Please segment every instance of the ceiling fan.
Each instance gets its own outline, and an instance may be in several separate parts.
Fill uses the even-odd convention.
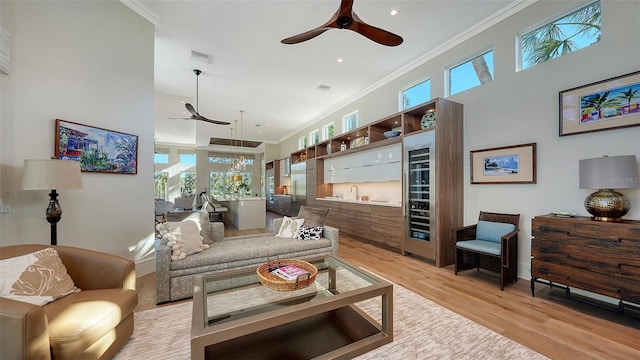
[[[342,0],[339,8],[333,16],[324,24],[318,27],[303,33],[281,40],[282,44],[295,44],[309,40],[319,35],[328,30],[335,28],[352,30],[366,37],[375,42],[388,46],[398,46],[403,42],[403,38],[397,35],[382,29],[370,25],[362,21],[355,13],[352,9],[354,0]]]
[[[230,123],[211,119],[205,117],[199,114],[196,108],[193,107],[190,103],[185,103],[186,108],[192,115],[187,118],[168,118],[171,119],[198,120],[220,125],[230,125]],[[197,69],[193,69],[193,71],[196,76],[196,106],[197,108],[199,102],[198,99],[198,90],[199,86],[198,81],[199,75],[201,74],[201,70]]]

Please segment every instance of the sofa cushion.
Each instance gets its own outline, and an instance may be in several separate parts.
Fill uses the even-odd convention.
[[[319,226],[315,227],[307,227],[303,225],[300,229],[298,233],[297,238],[301,240],[319,240],[322,236],[323,227]]]
[[[315,250],[327,249],[331,249],[331,241],[325,238],[314,241],[300,241],[299,239],[278,237],[272,234],[258,237],[254,235],[241,236],[214,243],[210,248],[179,261],[172,261],[170,265],[171,271],[203,267],[222,268],[232,268],[234,263],[242,263],[247,262],[254,263],[250,260],[258,259],[261,262],[276,259],[288,254],[302,253]]]
[[[295,219],[291,218],[285,216],[280,227],[280,228],[276,234],[277,237],[296,238],[299,231],[303,224],[306,219],[300,218]]]
[[[328,214],[330,210],[329,208],[315,208],[304,206],[301,206],[297,217],[300,218],[305,219],[304,224],[307,227],[319,227],[324,226],[325,221]]]
[[[48,328],[51,346],[52,358],[61,359],[68,359],[77,358],[80,353],[109,333],[125,318],[132,315],[137,303],[137,291],[129,289],[102,289],[98,290],[88,290],[73,294],[44,306],[48,322]]]
[[[500,242],[489,241],[481,240],[469,240],[465,241],[459,241],[456,243],[456,247],[463,249],[495,255],[499,256],[501,253],[501,246]]]
[[[514,224],[494,222],[480,220],[477,224],[476,235],[476,239],[481,240],[500,243],[503,236],[515,230],[515,226]]]
[[[0,296],[41,306],[80,290],[77,288],[69,275],[56,250],[52,248],[46,248],[32,253],[7,259],[0,260]]]

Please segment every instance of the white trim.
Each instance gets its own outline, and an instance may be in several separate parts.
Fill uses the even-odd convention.
[[[155,256],[152,258],[150,258],[135,262],[136,274],[137,277],[139,277],[156,272],[156,258]]]
[[[119,1],[128,7],[136,13],[154,25],[154,27],[157,26],[159,16],[142,4],[137,0],[121,0]]]

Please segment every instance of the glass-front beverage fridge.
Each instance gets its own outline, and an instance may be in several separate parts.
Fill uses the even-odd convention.
[[[430,259],[435,259],[436,251],[435,240],[432,236],[432,225],[436,223],[434,219],[435,211],[434,195],[435,183],[435,131],[430,131],[404,137],[404,178],[405,230],[404,251]]]

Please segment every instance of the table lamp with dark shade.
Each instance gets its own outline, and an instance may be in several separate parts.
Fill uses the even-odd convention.
[[[640,179],[638,175],[638,169],[635,155],[612,156],[602,156],[604,157],[579,160],[579,184],[581,189],[600,189],[590,194],[585,200],[584,204],[587,211],[594,216],[594,220],[605,221],[619,221],[630,209],[630,201],[628,197],[621,193],[614,190],[615,189],[635,188],[640,186]]]
[[[79,162],[63,160],[33,160],[25,159],[24,164],[23,173],[22,190],[51,190],[49,194],[50,198],[48,206],[45,213],[47,221],[51,224],[51,245],[57,245],[57,222],[61,220],[62,210],[57,199],[58,195],[57,190],[80,189],[83,187]]]

